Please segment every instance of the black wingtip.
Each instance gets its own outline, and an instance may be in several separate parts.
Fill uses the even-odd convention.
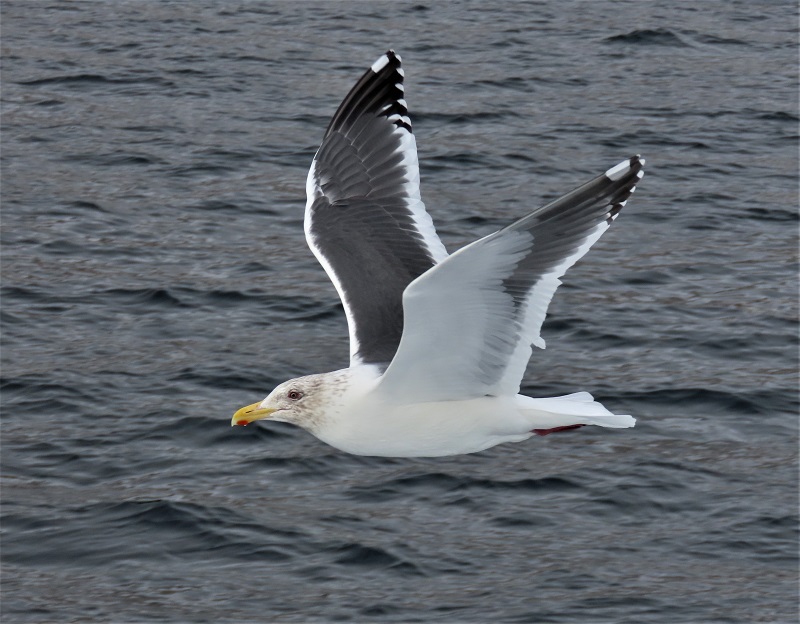
[[[411,124],[404,96],[403,73],[400,56],[390,49],[375,61],[346,96],[330,123],[326,135],[335,130],[346,128],[362,115],[371,114],[387,118],[396,126],[412,132]]]
[[[630,165],[640,179],[643,177],[643,168],[646,162],[645,158],[644,158],[639,154],[637,154],[630,159]]]
[[[382,79],[388,80],[396,84],[402,84],[404,75],[402,67],[402,59],[397,53],[390,49],[382,55],[371,65],[370,70],[366,72],[365,76],[377,76]]]
[[[620,163],[609,169],[605,172],[605,176],[612,181],[620,180],[632,174],[637,175],[640,179],[642,176],[642,169],[646,161],[638,154]]]
[[[610,205],[606,220],[609,225],[614,221],[636,188],[636,184],[642,179],[644,174],[643,169],[646,160],[639,154],[636,155],[610,169],[605,172],[605,176],[611,180],[619,184],[619,189],[610,201]]]

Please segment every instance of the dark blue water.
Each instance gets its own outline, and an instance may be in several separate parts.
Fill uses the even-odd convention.
[[[399,622],[708,623],[795,622],[797,617],[797,364],[797,23],[795,2],[393,2],[77,2],[5,0],[2,5],[2,622]],[[638,151],[648,159],[647,175],[613,228],[565,279],[542,332],[549,349],[534,353],[522,391],[535,396],[590,390],[613,411],[639,417],[634,430],[584,429],[454,458],[397,460],[348,456],[291,427],[276,424],[230,429],[230,415],[286,378],[347,365],[346,321],[332,285],[305,245],[302,228],[306,171],[331,114],[360,73],[390,46],[404,56],[407,97],[420,150],[423,196],[449,250],[489,233]]]

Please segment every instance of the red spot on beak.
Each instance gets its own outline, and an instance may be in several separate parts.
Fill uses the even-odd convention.
[[[247,420],[239,420],[235,423],[239,426],[246,426],[249,424]]]

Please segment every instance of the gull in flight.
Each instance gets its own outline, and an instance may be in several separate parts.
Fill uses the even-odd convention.
[[[341,370],[301,377],[281,383],[264,399],[235,412],[231,425],[245,425],[264,418],[298,425],[328,444],[352,454],[403,457],[443,456],[477,452],[496,445],[587,425],[617,428],[634,427],[632,416],[612,414],[585,391],[547,399],[519,395],[520,383],[534,346],[545,348],[540,332],[549,303],[566,270],[584,255],[613,222],[643,176],[644,159],[635,155],[554,201],[540,207],[503,228],[448,255],[421,200],[416,145],[405,98],[400,56],[389,50],[367,70],[345,98],[332,118],[309,170],[304,228],[308,244],[332,281],[344,305],[350,337],[350,366]]]

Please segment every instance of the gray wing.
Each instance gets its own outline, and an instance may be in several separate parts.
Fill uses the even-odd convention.
[[[563,274],[589,250],[616,217],[642,177],[644,160],[636,156],[610,169],[604,174],[555,201],[540,208],[507,227],[460,249],[408,286],[404,295],[405,325],[398,352],[379,383],[378,390],[395,402],[418,402],[516,394],[531,353],[531,344],[545,348],[540,332],[550,302]]]
[[[388,363],[394,356],[401,337],[403,325],[402,294],[408,284],[448,255],[438,237],[420,196],[416,145],[404,98],[403,75],[400,57],[390,50],[378,59],[348,94],[333,117],[308,174],[305,228],[307,242],[334,284],[344,305],[349,327],[351,365],[362,363]]]

